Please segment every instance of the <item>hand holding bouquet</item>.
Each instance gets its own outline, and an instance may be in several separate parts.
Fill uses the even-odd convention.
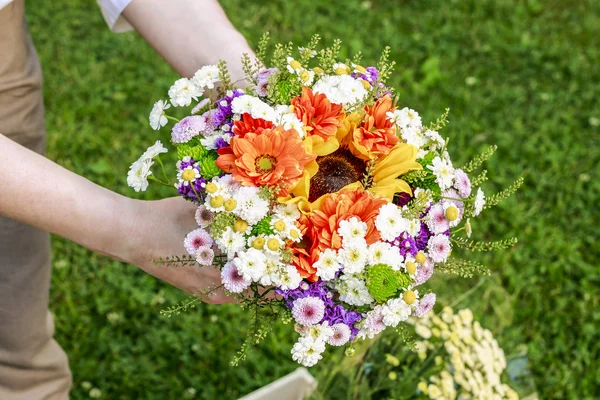
[[[453,246],[481,251],[512,246],[516,240],[480,243],[454,236],[461,231],[471,234],[470,219],[516,190],[520,182],[486,201],[483,191],[477,187],[485,178],[485,172],[473,179],[468,175],[492,154],[493,148],[463,168],[454,168],[448,150],[448,142],[437,131],[445,125],[447,114],[426,127],[417,112],[401,105],[386,82],[394,65],[386,48],[376,68],[360,66],[360,52],[352,60],[338,61],[340,42],[317,52],[318,35],[295,57],[292,45],[276,45],[269,66],[265,57],[269,38],[265,34],[257,50],[258,60],[242,59],[248,84],[241,90],[230,80],[225,63],[202,67],[191,79],[181,78],[169,90],[170,101],[157,101],[150,115],[150,125],[158,131],[171,119],[175,120],[170,139],[178,154],[175,188],[180,195],[198,206],[196,217],[198,227],[182,239],[189,255],[157,260],[160,264],[197,263],[204,268],[220,268],[222,287],[263,321],[263,328],[257,328],[256,337],[261,339],[276,320],[293,321],[300,338],[291,351],[293,359],[306,366],[316,365],[327,346],[351,346],[357,339],[372,338],[388,327],[399,329],[411,315],[422,317],[432,309],[436,296],[421,287],[437,270],[468,275],[483,268],[474,263],[449,257]],[[149,179],[172,185],[159,155],[167,151],[158,140],[131,168],[127,182],[136,190],[146,190]],[[193,107],[181,120],[167,114],[171,107]],[[154,177],[152,169],[156,161],[162,169],[162,178]],[[211,288],[191,300],[196,301],[218,288]],[[236,361],[244,357],[247,344]]]

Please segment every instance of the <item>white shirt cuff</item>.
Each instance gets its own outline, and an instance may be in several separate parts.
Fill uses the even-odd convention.
[[[134,29],[129,23],[121,14],[125,8],[132,0],[97,0],[98,3],[101,9],[102,14],[109,28],[114,32],[126,32]]]

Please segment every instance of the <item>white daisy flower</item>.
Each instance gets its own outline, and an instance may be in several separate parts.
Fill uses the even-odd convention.
[[[168,151],[162,144],[160,140],[157,140],[154,145],[150,146],[143,154],[140,159],[152,159],[160,154],[165,153],[169,152]]]
[[[401,209],[397,206],[391,203],[387,203],[379,209],[379,213],[375,221],[376,228],[380,231],[382,239],[390,242],[397,238],[402,232],[408,231],[408,220],[403,218]]]
[[[311,367],[317,364],[322,358],[322,354],[325,350],[325,343],[321,340],[315,340],[311,337],[300,337],[297,343],[293,347],[291,351],[293,360],[296,361],[302,365],[307,367]]]
[[[337,288],[340,294],[340,300],[350,305],[360,306],[370,304],[374,301],[374,299],[369,292],[364,281],[350,275],[342,275],[340,279],[337,283]]]
[[[383,318],[383,322],[386,326],[395,327],[401,322],[406,321],[411,314],[412,310],[411,305],[408,305],[404,300],[399,298],[389,300],[383,307],[382,310]]]
[[[312,89],[314,93],[323,93],[332,103],[339,104],[346,106],[357,103],[365,98],[368,93],[360,81],[353,78],[349,75],[327,75],[329,76],[324,76],[315,83]]]
[[[235,193],[233,197],[237,203],[237,207],[234,213],[246,221],[251,225],[254,225],[264,218],[269,213],[269,202],[259,197],[258,193],[259,189],[255,187],[240,187]]]
[[[436,177],[436,181],[440,187],[441,190],[445,190],[451,187],[453,183],[454,177],[454,170],[452,166],[448,161],[437,156],[432,160],[432,164],[427,167],[430,169]]]
[[[153,164],[153,160],[146,160],[140,159],[132,164],[129,170],[127,178],[127,184],[131,187],[137,192],[146,190],[148,186],[148,178],[152,173],[150,169]]]
[[[227,227],[220,237],[215,240],[216,244],[222,252],[226,253],[229,260],[233,259],[236,253],[241,251],[245,248],[245,244],[244,236],[240,233],[234,231],[231,227]]]
[[[149,122],[152,129],[157,130],[164,126],[169,122],[165,114],[164,110],[165,110],[171,107],[171,105],[165,101],[159,99],[154,105],[149,115]]]

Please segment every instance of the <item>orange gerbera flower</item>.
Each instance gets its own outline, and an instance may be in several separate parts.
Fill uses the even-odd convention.
[[[306,232],[311,235],[312,244],[311,253],[321,252],[328,248],[334,249],[338,249],[342,247],[342,240],[337,231],[339,227],[339,222],[343,220],[347,220],[352,217],[356,217],[367,224],[367,232],[365,237],[367,244],[371,244],[380,239],[380,233],[375,227],[375,220],[378,214],[379,208],[388,202],[384,197],[376,196],[359,188],[354,190],[346,189],[325,196],[319,208],[312,213],[310,217],[310,222],[312,225],[312,229]]]
[[[371,107],[365,106],[365,113],[361,125],[354,130],[349,146],[350,149],[354,155],[364,160],[373,159],[383,155],[387,155],[400,140],[396,135],[396,127],[394,123],[388,119],[386,113],[396,110],[392,105],[392,98],[387,95],[380,99]]]
[[[246,186],[262,186],[279,187],[278,196],[286,196],[289,190],[294,187],[303,174],[307,165],[315,160],[316,156],[307,153],[304,145],[295,130],[284,130],[282,126],[271,129],[265,129],[260,133],[248,132],[244,138],[232,137],[230,147],[219,149],[219,156],[216,161],[217,166],[224,171],[231,174],[235,180]]]
[[[339,145],[335,137],[337,130],[341,125],[341,121],[345,115],[341,104],[332,104],[323,93],[314,94],[311,89],[307,87],[303,87],[301,96],[293,98],[290,103],[294,108],[295,115],[304,123],[307,136],[312,141],[313,151],[319,155],[325,155],[335,150]],[[330,141],[335,144],[332,149],[328,146],[320,151],[324,144]]]
[[[254,119],[250,114],[243,113],[241,119],[234,122],[234,126],[232,130],[235,135],[242,138],[249,132],[257,133],[261,133],[265,129],[269,129],[274,126],[272,122],[260,118]]]
[[[316,275],[317,270],[312,266],[318,259],[318,252],[311,252],[313,245],[312,236],[312,225],[308,217],[303,214],[298,221],[297,225],[303,236],[303,240],[298,244],[289,247],[292,252],[292,262],[303,279],[307,279],[312,282],[316,281],[318,278]]]

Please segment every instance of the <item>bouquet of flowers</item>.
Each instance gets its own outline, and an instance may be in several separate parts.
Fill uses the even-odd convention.
[[[205,268],[220,268],[223,285],[209,290],[223,288],[263,321],[234,362],[244,358],[248,345],[264,337],[275,321],[294,322],[299,339],[292,349],[292,358],[307,367],[317,364],[327,346],[348,346],[347,354],[356,340],[373,337],[388,327],[400,329],[411,314],[420,318],[432,309],[437,296],[421,287],[437,270],[468,275],[484,268],[473,262],[450,258],[453,246],[477,250],[512,247],[514,239],[497,242],[473,242],[455,235],[462,230],[470,237],[470,219],[516,190],[521,181],[488,200],[479,186],[486,178],[485,171],[472,179],[468,176],[495,151],[493,147],[461,169],[453,166],[446,141],[438,132],[446,123],[447,112],[435,122],[425,126],[417,112],[399,104],[393,88],[386,84],[394,65],[386,48],[376,66],[362,67],[360,53],[345,61],[339,61],[340,41],[317,52],[318,36],[296,52],[292,44],[274,46],[270,63],[265,59],[269,40],[265,34],[258,45],[257,59],[242,58],[246,79],[243,85],[231,81],[225,62],[201,68],[191,79],[181,77],[168,91],[169,101],[157,101],[150,114],[150,126],[157,131],[174,119],[170,140],[177,151],[175,190],[183,197],[198,206],[196,217],[198,227],[182,239],[189,254],[155,261],[161,263],[196,263]],[[131,167],[127,182],[137,191],[147,189],[149,179],[173,186],[159,156],[167,151],[159,140]],[[181,120],[167,114],[171,107],[192,107]],[[157,178],[151,171],[155,161],[161,165],[163,178]]]

